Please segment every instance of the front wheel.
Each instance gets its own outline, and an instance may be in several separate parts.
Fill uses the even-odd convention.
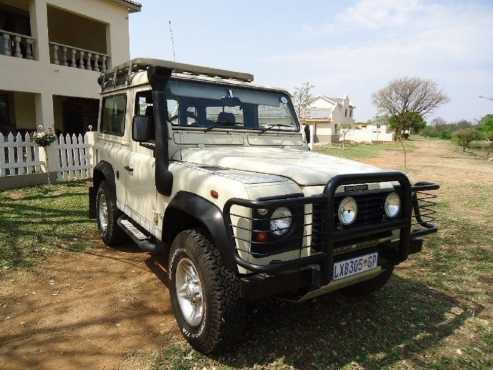
[[[364,281],[347,287],[342,289],[341,293],[347,296],[354,297],[363,297],[367,296],[380,289],[388,282],[392,275],[394,267],[393,266],[385,269],[377,276],[369,280]]]
[[[221,254],[204,234],[197,230],[187,230],[178,234],[172,243],[169,262],[170,285],[170,291],[173,308],[178,325],[182,333],[190,344],[197,350],[203,353],[219,352],[227,345],[234,343],[239,337],[244,327],[246,310],[240,296],[240,284],[237,275],[223,264]]]
[[[121,216],[121,212],[117,209],[116,202],[116,196],[112,190],[104,180],[99,184],[96,196],[96,214],[98,229],[104,243],[110,246],[115,246],[125,240],[125,235],[117,223],[117,219]]]

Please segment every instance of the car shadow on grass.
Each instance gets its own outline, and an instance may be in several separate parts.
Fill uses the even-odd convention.
[[[376,294],[365,299],[349,299],[337,293],[323,297],[317,300],[298,305],[288,304],[259,306],[258,312],[250,316],[249,325],[250,329],[245,341],[236,352],[218,360],[230,366],[239,367],[274,362],[281,357],[286,364],[299,368],[339,368],[354,361],[367,368],[382,368],[402,359],[411,359],[419,365],[419,354],[422,350],[430,347],[451,334],[473,313],[461,308],[461,303],[452,297],[413,280],[395,276],[388,286]],[[460,314],[452,314],[451,310]]]
[[[300,369],[331,368],[341,368],[353,362],[370,369],[385,367],[404,359],[411,361],[417,367],[425,366],[421,353],[450,335],[470,317],[479,314],[483,307],[471,309],[452,297],[418,282],[395,275],[384,289],[365,299],[348,298],[339,293],[330,294],[308,302],[297,304],[275,300],[255,305],[249,314],[247,328],[241,341],[222,355],[207,357],[197,353],[190,357],[189,347],[163,349],[155,367],[160,368],[165,364],[175,364],[181,368],[191,368],[199,364],[219,366],[236,368],[290,366]],[[151,258],[148,264],[161,281],[168,287],[167,277],[163,280],[164,269],[157,268],[156,260]]]

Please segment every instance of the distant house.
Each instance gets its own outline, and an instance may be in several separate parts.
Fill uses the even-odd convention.
[[[386,123],[373,122],[369,123],[355,123],[353,115],[355,107],[351,102],[348,96],[337,98],[333,98],[325,96],[316,97],[311,105],[308,116],[303,119],[305,126],[305,132],[310,144],[329,144],[338,143],[342,140],[353,142],[363,143],[384,142],[393,140],[393,134]]]
[[[339,129],[341,124],[354,124],[353,115],[355,106],[351,104],[349,97],[347,96],[340,98],[333,98],[325,96],[320,96],[314,100],[310,107],[309,114],[303,121],[309,127],[311,143],[327,144],[331,143],[335,143],[339,141]]]

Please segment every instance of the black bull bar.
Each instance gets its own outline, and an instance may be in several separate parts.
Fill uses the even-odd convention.
[[[231,244],[235,249],[235,260],[238,265],[253,273],[265,273],[274,274],[313,265],[319,266],[322,283],[327,283],[332,279],[335,244],[360,237],[370,237],[386,231],[400,230],[400,239],[397,246],[397,252],[393,257],[393,263],[397,264],[407,259],[413,243],[422,243],[421,237],[436,232],[434,207],[436,195],[428,192],[439,189],[439,185],[434,183],[422,182],[411,185],[406,175],[400,172],[377,172],[379,173],[337,175],[331,179],[325,187],[322,194],[311,196],[305,196],[301,193],[275,197],[263,198],[253,201],[244,199],[234,198],[227,201],[224,207],[223,213]],[[302,256],[302,249],[309,248],[314,246],[299,244],[299,257],[291,260],[283,261],[277,261],[273,258],[273,262],[263,265],[252,263],[241,257],[239,251],[249,254],[249,251],[236,247],[238,240],[244,240],[235,235],[235,229],[240,227],[232,222],[231,217],[248,218],[253,224],[255,211],[259,209],[273,209],[279,207],[303,207],[311,203],[312,209],[320,205],[324,205],[324,211],[317,230],[317,249],[311,251],[310,255]],[[345,228],[337,227],[336,222],[336,190],[341,186],[375,183],[390,182],[399,184],[394,186],[394,190],[400,195],[401,203],[401,209],[398,217],[382,221],[377,224],[364,225]],[[232,213],[233,206],[251,208],[251,217]],[[313,241],[314,235],[308,235],[303,232],[302,238],[311,236]],[[314,225],[303,223],[309,227]]]

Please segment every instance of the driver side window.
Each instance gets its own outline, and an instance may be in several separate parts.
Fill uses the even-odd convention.
[[[198,116],[198,112],[196,107],[194,106],[188,106],[186,110],[186,125],[189,126],[193,126],[198,124],[197,118]]]

